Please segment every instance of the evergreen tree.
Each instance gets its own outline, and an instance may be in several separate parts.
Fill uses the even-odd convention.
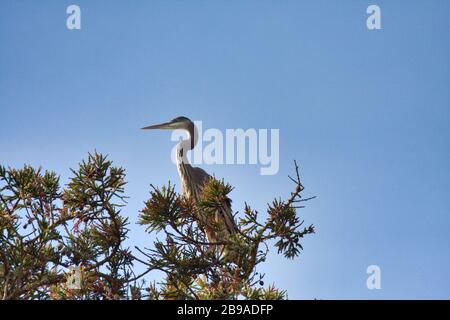
[[[295,162],[294,190],[286,200],[275,199],[267,206],[267,216],[262,217],[246,203],[242,215],[236,217],[240,231],[222,243],[209,243],[203,231],[193,218],[197,212],[213,214],[222,200],[227,197],[232,187],[223,181],[211,178],[203,188],[202,200],[195,204],[179,195],[172,184],[161,187],[151,186],[149,198],[140,213],[138,223],[157,236],[151,248],[127,248],[124,243],[129,236],[128,220],[122,212],[127,200],[125,193],[125,169],[116,166],[103,155],[94,152],[81,162],[65,187],[61,187],[60,178],[56,173],[26,166],[20,169],[0,167],[0,299],[285,299],[287,294],[273,285],[264,286],[264,276],[257,271],[259,265],[265,262],[270,247],[274,246],[278,253],[289,259],[297,257],[302,249],[301,238],[315,232],[312,225],[305,227],[297,212],[303,202],[313,198],[302,198],[303,186],[300,181],[299,168]],[[154,271],[163,273],[163,278],[157,283],[145,282],[146,275]],[[136,275],[137,264],[144,266],[145,272]]]

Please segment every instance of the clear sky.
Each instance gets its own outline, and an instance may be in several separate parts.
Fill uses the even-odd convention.
[[[170,180],[179,182],[176,169],[169,158],[173,143],[168,132],[141,132],[139,127],[183,115],[202,121],[205,128],[280,128],[280,172],[275,176],[261,176],[257,165],[211,165],[202,167],[236,186],[232,196],[235,210],[241,210],[245,200],[261,211],[274,196],[288,196],[292,186],[287,177],[293,170],[292,160],[299,160],[306,195],[318,196],[301,213],[305,220],[316,225],[318,233],[305,239],[303,252],[299,259],[288,261],[273,255],[265,268],[267,284],[273,282],[289,292],[289,298],[306,299],[450,298],[450,167],[450,41],[450,2],[445,0],[401,1],[263,1],[136,1],[34,1],[0,0],[0,161],[3,165],[20,166],[26,163],[57,171],[66,183],[72,168],[92,150],[107,153],[115,163],[127,169],[129,204],[124,212],[132,221],[131,244],[150,245],[152,239],[135,223],[151,184],[161,185]],[[73,3],[81,6],[81,30],[67,30],[66,25],[66,7]],[[379,264],[382,274],[380,291],[366,288],[366,267]],[[380,5],[382,29],[369,31],[366,26],[368,4]]]

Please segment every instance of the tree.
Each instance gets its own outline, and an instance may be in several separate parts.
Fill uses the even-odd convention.
[[[25,166],[20,169],[0,167],[0,298],[5,299],[231,299],[282,299],[287,297],[285,292],[272,285],[264,288],[263,275],[257,272],[258,265],[265,262],[270,245],[274,245],[279,253],[290,259],[297,257],[302,249],[301,238],[314,232],[314,226],[303,227],[303,221],[297,216],[297,209],[302,208],[301,203],[313,198],[302,198],[303,187],[300,180],[299,169],[295,162],[296,177],[290,179],[295,183],[295,189],[287,200],[276,199],[267,207],[267,216],[263,221],[257,212],[246,203],[243,214],[238,221],[240,232],[223,243],[210,243],[192,217],[199,210],[211,214],[220,202],[233,188],[223,181],[213,178],[204,186],[202,200],[194,204],[178,194],[172,184],[159,188],[151,185],[150,196],[140,214],[138,222],[150,233],[156,233],[157,237],[151,248],[126,248],[125,241],[129,236],[128,219],[120,212],[126,204],[125,187],[125,169],[116,166],[103,155],[94,152],[81,162],[63,189],[60,184],[60,178],[56,173]],[[165,275],[159,283],[146,283],[146,275],[157,270]],[[139,274],[135,273],[137,264],[144,266],[146,270]],[[74,279],[78,281],[76,287],[70,282]]]

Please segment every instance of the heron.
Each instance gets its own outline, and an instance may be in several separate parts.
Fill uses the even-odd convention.
[[[141,128],[144,130],[152,130],[156,129],[169,130],[175,130],[179,129],[187,131],[189,137],[180,141],[177,146],[176,153],[176,161],[178,173],[181,181],[181,192],[184,197],[190,199],[194,204],[199,202],[201,199],[203,187],[208,182],[211,177],[206,171],[198,167],[193,167],[187,159],[187,152],[194,149],[198,140],[198,131],[196,125],[187,117],[181,116],[167,122],[148,126]],[[210,243],[223,243],[232,235],[239,232],[233,216],[231,208],[231,200],[227,197],[213,215],[207,215],[200,213],[194,218],[199,226],[205,233],[207,238]]]

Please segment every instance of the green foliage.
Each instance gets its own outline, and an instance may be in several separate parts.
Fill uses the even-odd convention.
[[[56,173],[25,166],[21,169],[0,168],[0,267],[2,271],[0,279],[0,291],[3,299],[96,299],[101,298],[110,299],[123,297],[127,288],[132,262],[131,253],[121,245],[127,235],[127,219],[120,215],[120,208],[124,203],[123,191],[125,174],[122,168],[113,167],[111,162],[101,155],[96,153],[81,163],[78,170],[73,170],[68,187],[61,189]],[[83,274],[84,283],[81,290],[72,290],[66,286],[68,267],[78,267]]]
[[[233,188],[222,181],[212,178],[203,186],[201,200],[194,204],[177,194],[172,186],[157,188],[153,186],[150,197],[140,215],[140,224],[147,226],[147,232],[157,231],[160,235],[152,248],[145,251],[138,249],[145,258],[148,270],[159,270],[165,274],[165,278],[157,285],[152,285],[150,297],[161,299],[283,299],[287,298],[286,292],[279,290],[273,285],[267,288],[263,287],[263,274],[257,273],[257,267],[266,260],[270,245],[274,242],[278,252],[291,259],[297,257],[303,248],[299,240],[306,235],[315,232],[312,225],[302,229],[303,221],[297,216],[297,209],[302,208],[298,204],[313,198],[302,198],[300,194],[304,189],[300,181],[297,164],[295,164],[297,177],[291,179],[295,184],[295,190],[287,200],[276,199],[267,207],[267,217],[265,222],[261,222],[257,211],[252,210],[249,205],[245,205],[244,216],[239,219],[239,232],[231,236],[223,243],[209,243],[202,229],[202,224],[194,219],[200,211],[210,217],[225,204],[231,204],[228,194]]]
[[[260,264],[265,262],[270,247],[274,246],[279,253],[290,259],[297,257],[303,248],[300,240],[306,235],[314,232],[314,226],[303,227],[303,222],[298,215],[299,203],[312,198],[303,199],[300,194],[303,190],[296,166],[295,190],[287,200],[276,199],[268,205],[266,215],[261,220],[259,213],[246,204],[238,223],[239,231],[220,243],[210,243],[203,230],[205,226],[221,228],[215,221],[197,221],[199,216],[213,217],[216,211],[232,201],[227,197],[233,188],[222,180],[212,178],[204,185],[201,200],[195,203],[178,194],[170,183],[160,188],[151,185],[150,195],[140,213],[138,222],[149,233],[157,236],[150,248],[134,248],[133,252],[123,244],[128,236],[128,219],[120,212],[126,204],[125,187],[125,169],[116,166],[105,156],[95,153],[87,156],[72,173],[67,185],[62,187],[56,173],[25,165],[22,169],[0,167],[0,299],[286,299],[288,294],[272,285],[264,288],[263,275],[257,271]],[[144,278],[151,272],[162,272],[163,276],[158,283],[147,283]],[[136,264],[142,264],[143,272],[135,275]],[[70,286],[75,274],[79,282],[79,287]]]
[[[152,190],[151,191],[150,199],[145,203],[145,207],[142,211],[139,217],[139,224],[147,226],[146,231],[150,232],[154,231],[158,232],[165,228],[173,222],[177,223],[181,217],[181,207],[180,205],[181,199],[175,191],[173,186],[169,183],[167,187],[163,186],[160,190],[152,185],[151,186]]]

